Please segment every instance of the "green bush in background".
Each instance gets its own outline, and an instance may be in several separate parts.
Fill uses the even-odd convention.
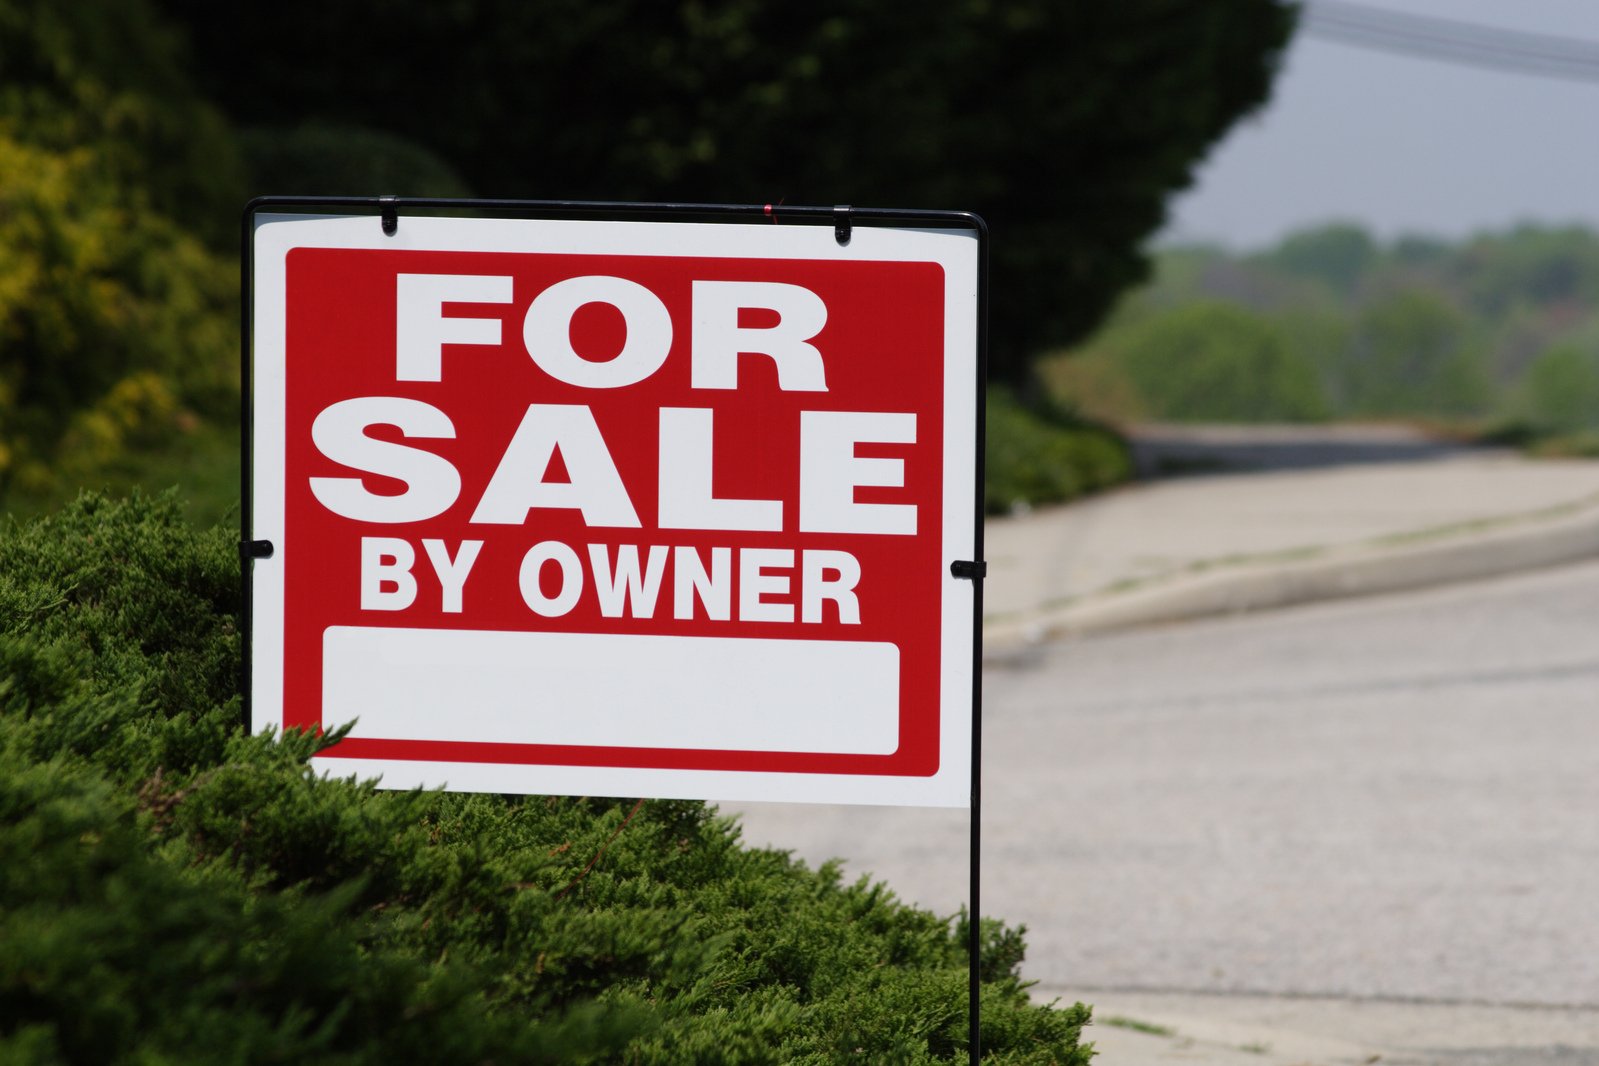
[[[189,446],[189,438],[209,427],[234,425],[237,396],[237,272],[232,259],[205,242],[231,238],[242,175],[237,151],[221,115],[195,97],[180,73],[177,42],[145,4],[46,4],[0,0],[0,407],[0,506],[28,510],[45,506],[86,482],[111,479],[136,457]]]
[[[1040,412],[1021,405],[1007,389],[991,388],[987,405],[985,508],[989,514],[1010,512],[1032,504],[1065,501],[1124,482],[1132,476],[1132,461],[1126,442],[1104,427],[1049,411]]]
[[[1082,355],[1083,361],[1108,363],[1122,373],[1150,416],[1158,419],[1214,422],[1309,421],[1327,417],[1328,411],[1313,363],[1290,347],[1276,325],[1238,306],[1214,301],[1198,301],[1177,307],[1105,332],[1096,348]]]
[[[313,1063],[956,1063],[965,1062],[965,924],[902,904],[883,885],[844,882],[833,864],[814,871],[780,853],[742,847],[736,827],[703,804],[379,791],[358,782],[315,777],[306,764],[325,739],[244,735],[239,723],[236,535],[229,529],[194,530],[172,499],[83,497],[56,516],[0,532],[0,944],[0,1061],[23,1064]],[[1033,1006],[1015,972],[1023,954],[1019,932],[984,923],[985,1062],[1086,1064],[1092,1050],[1078,1042],[1087,1009]]]
[[[1492,405],[1492,388],[1479,344],[1465,315],[1442,294],[1410,287],[1378,298],[1359,314],[1353,340],[1337,363],[1325,368],[1350,415],[1368,417],[1428,415],[1446,418],[1487,415]]]
[[[12,492],[38,496],[94,475],[131,450],[157,448],[208,418],[231,421],[237,398],[236,276],[201,244],[156,215],[127,204],[124,191],[105,179],[104,155],[89,148],[64,154],[49,153],[0,136],[0,315],[0,499]]]
[[[1574,433],[1589,430],[1599,430],[1599,349],[1571,344],[1565,344],[1550,349],[1531,365],[1525,379],[1525,418],[1534,429],[1549,433]]]
[[[1299,331],[1236,305],[1213,300],[1195,300],[1119,317],[1085,348],[1050,361],[1041,376],[1053,398],[1119,424],[1149,421],[1267,422],[1272,421],[1321,421],[1332,411],[1314,359],[1295,340]]]

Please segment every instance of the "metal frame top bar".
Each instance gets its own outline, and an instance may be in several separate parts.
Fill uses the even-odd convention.
[[[971,229],[986,239],[988,227],[981,217],[971,212],[942,210],[843,206],[658,202],[437,198],[433,197],[274,195],[253,198],[244,210],[246,225],[255,213],[272,208],[315,208],[363,209],[372,213],[405,209],[482,211],[524,214],[663,216],[742,217],[777,223],[800,223],[835,224],[841,211],[853,222],[874,222],[905,225],[928,223]]]

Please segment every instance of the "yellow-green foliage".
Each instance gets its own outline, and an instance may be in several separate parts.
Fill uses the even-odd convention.
[[[0,1062],[27,1064],[238,1063],[965,1063],[965,925],[902,904],[882,885],[842,882],[836,867],[811,870],[780,853],[742,847],[735,825],[700,803],[377,792],[368,785],[313,776],[306,759],[327,741],[303,734],[246,736],[239,728],[237,570],[232,531],[196,532],[180,520],[173,500],[83,498],[55,517],[0,533]],[[1085,1064],[1092,1051],[1077,1042],[1087,1011],[1032,1005],[1014,970],[1022,955],[1019,934],[985,922],[984,1062]]]
[[[182,430],[184,410],[226,416],[236,395],[236,332],[232,324],[236,277],[199,243],[160,217],[127,202],[123,191],[104,180],[104,157],[91,147],[55,153],[0,136],[0,318],[0,496],[9,487],[28,493],[48,492],[59,477],[86,476],[130,447],[149,445]]]
[[[180,75],[176,41],[144,3],[69,4],[0,0],[0,428],[0,505],[18,497],[44,497],[96,479],[132,453],[158,449],[207,419],[230,422],[237,394],[237,270],[196,237],[234,215],[238,194],[237,155],[220,114],[194,97]]]
[[[211,242],[231,238],[245,184],[239,152],[223,115],[195,92],[186,75],[181,35],[145,0],[0,0],[0,135],[56,154],[92,150],[99,177],[120,195],[126,208],[173,217]]]

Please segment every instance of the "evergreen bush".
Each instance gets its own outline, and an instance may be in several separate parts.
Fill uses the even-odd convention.
[[[316,776],[306,760],[334,737],[246,735],[239,725],[237,567],[231,530],[189,528],[173,496],[116,501],[86,495],[58,515],[0,532],[0,1062],[17,1063],[587,1063],[954,1063],[965,1062],[965,924],[904,905],[882,884],[844,881],[836,864],[812,870],[783,853],[743,847],[735,824],[701,803],[378,791],[369,784]],[[1093,1050],[1077,1040],[1088,1009],[1034,1006],[1018,976],[1020,932],[984,923],[985,1062],[1085,1064]]]
[[[1133,474],[1129,447],[1118,435],[1103,427],[1050,412],[1037,412],[1021,405],[1007,389],[991,389],[987,406],[985,508],[988,513],[1003,513],[1025,505],[1065,501],[1124,482]]]

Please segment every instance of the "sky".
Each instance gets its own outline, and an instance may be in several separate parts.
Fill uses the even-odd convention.
[[[1299,228],[1335,220],[1360,222],[1384,238],[1407,232],[1454,238],[1525,221],[1556,224],[1578,222],[1599,229],[1599,84],[1462,66],[1353,47],[1300,33],[1291,45],[1269,105],[1234,128],[1200,168],[1195,186],[1173,200],[1162,242],[1201,240],[1255,249]],[[1599,43],[1599,0],[1364,0],[1370,7]]]

